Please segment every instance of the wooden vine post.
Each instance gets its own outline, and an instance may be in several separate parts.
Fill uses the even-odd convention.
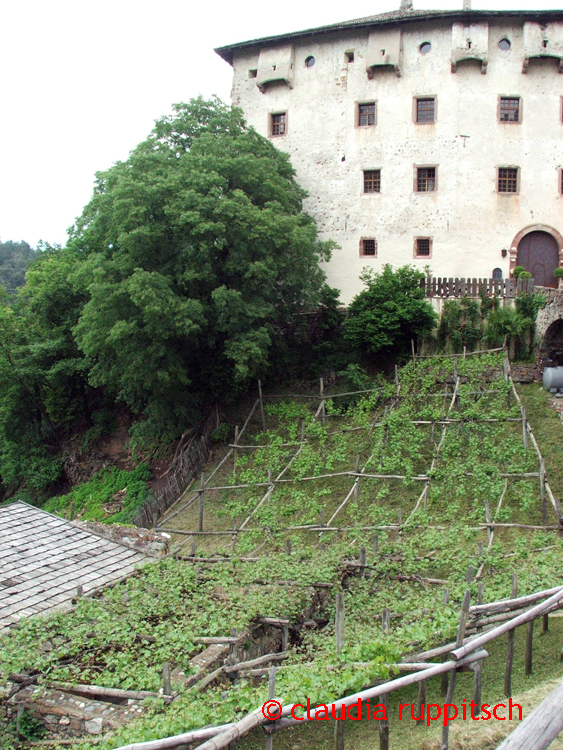
[[[512,672],[514,656],[514,648],[515,630],[513,629],[507,633],[507,656],[505,669],[504,692],[506,697],[512,697]],[[512,585],[511,594],[513,599],[517,597],[518,591],[518,578],[517,573],[514,573],[512,577]]]
[[[204,504],[205,482],[205,474],[203,471],[201,474],[201,488],[199,492],[199,510],[198,529],[201,533],[203,531],[204,521]]]
[[[532,654],[533,642],[534,620],[529,621],[527,624],[526,647],[525,652],[525,675],[528,676],[532,674]]]
[[[542,511],[543,525],[547,526],[548,522],[547,511],[546,486],[546,480],[545,459],[542,457],[540,465],[540,487],[542,506]]]
[[[262,430],[264,432],[266,432],[266,425],[264,407],[262,389],[261,385],[261,381],[259,378],[258,383],[259,396]]]
[[[378,726],[380,742],[380,750],[389,750],[389,722],[386,718],[378,722]],[[391,613],[389,609],[384,609],[382,616],[382,630],[385,632],[390,629],[390,619]],[[388,702],[388,696],[385,694],[379,698],[379,703],[384,706],[385,712],[385,716],[387,717]]]
[[[275,697],[275,686],[276,674],[277,668],[273,665],[270,670],[269,676],[268,687],[268,700],[273,700]],[[273,750],[273,734],[267,734],[266,739],[265,746],[265,750]]]
[[[467,588],[463,601],[461,610],[457,636],[456,641],[456,648],[460,648],[463,644],[469,612],[471,593]],[[450,676],[448,691],[446,697],[445,704],[452,704],[455,690],[457,670],[453,669]],[[446,721],[442,731],[441,750],[448,750],[449,744],[449,727]],[[446,714],[450,708],[444,708]]]
[[[340,654],[345,644],[345,616],[344,597],[342,592],[338,592],[336,595],[335,631],[336,643],[336,650],[337,654]]]
[[[162,672],[163,682],[163,694],[169,697],[172,693],[171,686],[171,675],[170,664],[171,663],[167,662],[163,664]]]
[[[326,418],[325,404],[324,395],[324,380],[321,376],[320,381],[320,388],[321,410],[321,419],[323,427],[325,426]]]
[[[237,448],[235,447],[233,449],[233,476],[236,483],[237,460]],[[239,435],[239,425],[235,426],[235,430],[234,445],[238,447]]]

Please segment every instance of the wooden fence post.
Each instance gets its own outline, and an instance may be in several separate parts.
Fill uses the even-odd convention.
[[[277,670],[275,666],[272,666],[270,670],[269,676],[268,687],[268,700],[273,700],[275,697],[275,688],[276,672]],[[273,734],[266,735],[265,750],[273,750]]]
[[[357,502],[358,498],[359,488],[359,477],[355,476],[354,491],[354,502]],[[359,472],[360,458],[359,454],[356,458],[355,469],[355,473],[358,474]]]
[[[374,556],[377,556],[378,552],[378,536],[377,532],[374,536],[373,543],[373,552]]]
[[[522,405],[521,409],[522,415],[522,421],[523,439],[524,447],[527,451],[528,446],[528,442],[527,425],[526,410]]]
[[[320,381],[320,387],[321,409],[321,418],[323,427],[325,426],[326,418],[325,404],[324,395],[324,380],[321,376]]]
[[[426,681],[422,681],[418,685],[417,707],[418,706],[417,714],[421,717],[415,721],[418,725],[422,725],[425,723],[424,714],[424,709],[423,707],[426,703]]]
[[[237,449],[235,446],[233,449],[233,475],[236,483],[237,460]],[[239,438],[239,429],[238,424],[235,428],[235,434],[234,445],[237,446]]]
[[[456,648],[462,647],[463,643],[469,611],[471,594],[469,589],[467,589],[463,600],[461,611],[456,642]],[[445,702],[447,704],[452,704],[455,689],[457,672],[455,667],[451,672],[448,689]],[[446,721],[442,729],[442,735],[441,750],[448,750],[449,744],[449,727]],[[450,709],[444,708],[444,721],[447,717],[447,713]]]
[[[488,500],[484,500],[486,523],[489,524],[491,523],[491,518],[489,504]],[[488,543],[491,544],[492,530],[490,526],[487,526]]]
[[[334,735],[335,745],[335,750],[345,750],[344,738],[345,724],[346,712],[346,708],[343,706],[339,714],[340,718],[335,720]]]
[[[532,654],[533,642],[534,620],[531,620],[527,625],[526,645],[525,656],[525,675],[528,676],[532,674]]]
[[[287,539],[289,540],[286,540],[285,549],[287,555],[290,555],[292,550],[291,540]]]
[[[238,661],[237,642],[233,642],[229,644],[229,666],[235,666]],[[231,638],[237,638],[238,634],[237,628],[233,627],[230,631]]]
[[[544,635],[548,633],[549,629],[549,616],[548,614],[544,614],[542,618],[542,635]]]
[[[380,735],[380,750],[389,750],[389,723],[387,718],[378,722],[378,727]],[[388,696],[384,695],[379,699],[380,704],[384,706],[385,710],[385,716],[387,716],[388,702]]]
[[[205,474],[203,471],[201,474],[201,488],[199,492],[199,512],[198,529],[200,532],[203,531],[204,512],[204,502],[205,480]]]
[[[262,431],[266,433],[266,425],[264,409],[262,390],[261,384],[261,380],[259,378],[258,383],[259,397],[262,427]]]
[[[540,489],[542,505],[542,511],[543,525],[547,526],[548,521],[547,512],[546,489],[546,479],[545,460],[546,459],[542,458],[540,464]]]
[[[504,692],[506,697],[511,697],[512,693],[512,685],[511,681],[512,677],[512,671],[514,655],[514,646],[515,630],[513,629],[507,633],[507,656],[505,669]],[[518,593],[518,580],[517,573],[514,573],[512,577],[512,588],[511,590],[512,598],[516,598]]]
[[[336,607],[335,624],[336,646],[336,650],[337,654],[340,654],[345,644],[345,616],[344,597],[342,592],[338,592],[336,595]]]
[[[477,705],[475,709],[475,715],[479,715],[481,710],[482,681],[482,669],[483,665],[481,661],[479,661],[472,665],[473,670],[474,674],[474,689],[473,700]]]
[[[389,630],[390,626],[391,613],[389,609],[388,610],[387,608],[383,610],[382,617],[382,629],[384,632]]]
[[[171,679],[170,664],[167,662],[163,664],[162,672],[163,684],[163,694],[168,696],[171,695]]]
[[[365,578],[366,553],[366,550],[363,546],[360,551],[360,572],[361,578]]]

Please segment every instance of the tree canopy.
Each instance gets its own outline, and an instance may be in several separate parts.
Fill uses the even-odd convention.
[[[151,134],[129,154],[129,158],[97,174],[94,195],[70,231],[66,248],[46,248],[27,272],[27,283],[15,297],[0,299],[0,475],[4,484],[15,485],[25,475],[24,464],[36,466],[44,486],[60,474],[60,456],[72,431],[86,434],[103,420],[100,415],[119,400],[140,417],[135,438],[142,441],[171,440],[193,423],[210,402],[226,402],[267,368],[281,328],[299,312],[314,309],[326,290],[319,262],[329,258],[332,243],[319,242],[314,221],[301,210],[305,193],[297,183],[288,157],[246,124],[240,111],[202,98],[174,106],[172,114],[157,121]]]
[[[25,279],[25,271],[27,267],[35,258],[37,254],[30,246],[27,242],[22,241],[18,242],[8,241],[0,244],[0,285],[6,288],[9,293],[15,293],[17,288],[23,286]]]

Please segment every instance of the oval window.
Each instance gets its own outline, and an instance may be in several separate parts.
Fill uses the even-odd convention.
[[[430,52],[431,48],[431,43],[429,42],[424,42],[420,45],[419,49],[420,53],[424,55]]]
[[[511,43],[509,39],[505,38],[504,38],[499,41],[499,42],[498,46],[501,51],[508,51],[511,47]]]
[[[313,56],[309,56],[305,59],[305,63],[306,67],[310,68],[314,66],[315,62],[315,57]]]

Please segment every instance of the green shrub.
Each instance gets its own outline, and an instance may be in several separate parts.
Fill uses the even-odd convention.
[[[561,267],[559,267],[554,270],[554,277],[558,279],[561,278],[563,278],[563,268]]]
[[[87,521],[98,521],[106,523],[131,523],[140,507],[150,498],[150,492],[146,482],[151,478],[150,468],[145,464],[139,464],[133,471],[122,470],[112,467],[100,470],[88,481],[77,486],[67,495],[52,498],[45,504],[45,510],[60,515],[68,516],[72,503],[74,503],[75,516]],[[123,501],[121,508],[112,512],[111,506],[106,508],[106,504]]]
[[[526,269],[522,266],[517,266],[513,269],[512,274],[514,278],[519,278],[521,274],[521,273],[525,272]]]
[[[531,272],[525,271],[521,271],[518,277],[518,278],[523,279],[530,279],[533,277],[532,276]]]

